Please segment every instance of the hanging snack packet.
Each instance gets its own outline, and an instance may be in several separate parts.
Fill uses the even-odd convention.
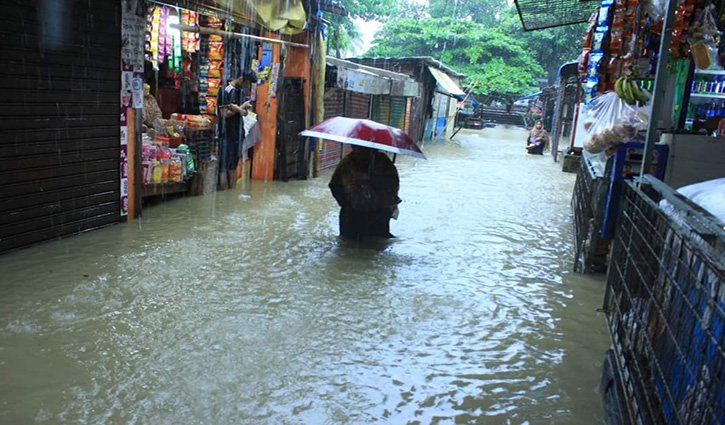
[[[223,58],[223,43],[219,42],[209,42],[209,56],[208,56],[210,60],[222,60]]]
[[[216,113],[217,105],[217,98],[215,97],[207,97],[206,100],[206,109],[207,113],[211,114],[215,114]]]
[[[209,62],[208,71],[208,76],[211,78],[220,78],[221,76],[222,61],[211,61]]]
[[[219,88],[221,81],[220,79],[215,79],[209,78],[207,82],[208,82],[208,84],[207,97],[215,96],[217,96]],[[207,102],[209,99],[207,98]]]
[[[588,20],[587,29],[583,43],[583,49],[587,49],[591,47],[592,40],[598,19],[599,9],[596,9],[592,14]]]

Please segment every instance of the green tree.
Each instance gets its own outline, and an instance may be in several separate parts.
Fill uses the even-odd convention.
[[[353,20],[359,18],[367,21],[374,20],[385,20],[394,14],[398,9],[398,3],[394,0],[344,0],[340,2],[348,13],[344,16],[327,12],[324,12],[324,18],[330,23],[327,34],[328,38],[327,42],[329,51],[334,51],[337,57],[341,57],[342,53],[348,49],[353,41],[360,37]]]
[[[496,28],[486,28],[480,23],[452,18],[428,18],[419,21],[412,19],[399,19],[388,22],[378,33],[374,42],[374,46],[365,56],[374,57],[433,56],[454,69],[467,75],[465,84],[476,83],[474,91],[480,94],[489,94],[493,92],[501,92],[515,94],[526,94],[536,90],[538,86],[536,79],[545,73],[519,41]]]
[[[506,0],[428,0],[430,17],[439,18],[449,17],[456,19],[469,19],[482,24],[485,28],[493,28],[498,26],[499,22],[503,15],[509,7]]]
[[[327,53],[330,54],[334,51],[334,56],[339,57],[343,56],[342,52],[346,51],[354,41],[360,37],[360,35],[353,21],[348,17],[333,14],[329,14],[325,17],[330,23],[327,30]]]
[[[507,33],[517,33],[517,37],[541,67],[545,69],[549,83],[554,84],[558,69],[563,63],[576,60],[581,53],[583,40],[586,30],[586,24],[578,24],[532,31],[524,31],[515,6],[510,6],[500,21],[501,29]]]

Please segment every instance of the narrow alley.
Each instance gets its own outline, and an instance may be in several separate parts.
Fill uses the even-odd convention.
[[[327,187],[330,172],[317,179],[287,183],[255,181],[210,196],[181,198],[144,209],[142,219],[0,256],[0,365],[2,401],[0,423],[268,423],[311,424],[382,423],[583,424],[604,423],[598,383],[609,338],[601,313],[605,278],[573,274],[570,201],[575,175],[563,172],[548,156],[526,155],[524,130],[488,128],[461,131],[455,141],[421,146],[429,161],[398,156],[402,202],[399,219],[391,223],[393,241],[362,247],[337,239],[338,208]]]

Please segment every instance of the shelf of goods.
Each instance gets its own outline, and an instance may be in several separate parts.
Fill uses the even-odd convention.
[[[714,93],[710,94],[702,93],[691,93],[690,96],[692,98],[720,98],[725,99],[725,93]]]
[[[186,192],[188,189],[188,185],[186,181],[181,183],[170,183],[162,184],[164,183],[154,184],[147,184],[143,186],[142,197],[147,197],[160,196],[172,194]]]

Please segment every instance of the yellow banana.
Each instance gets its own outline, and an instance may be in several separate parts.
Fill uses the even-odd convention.
[[[631,90],[636,100],[640,101],[641,102],[645,102],[645,103],[649,101],[649,97],[643,92],[640,89],[636,83],[637,82],[631,81]]]
[[[636,100],[633,93],[632,92],[632,88],[630,82],[628,78],[626,78],[622,86],[623,92],[625,97],[624,98],[627,103],[633,106],[636,102]]]
[[[615,81],[615,93],[621,98],[623,98],[622,85],[623,81],[623,77],[621,77]]]

